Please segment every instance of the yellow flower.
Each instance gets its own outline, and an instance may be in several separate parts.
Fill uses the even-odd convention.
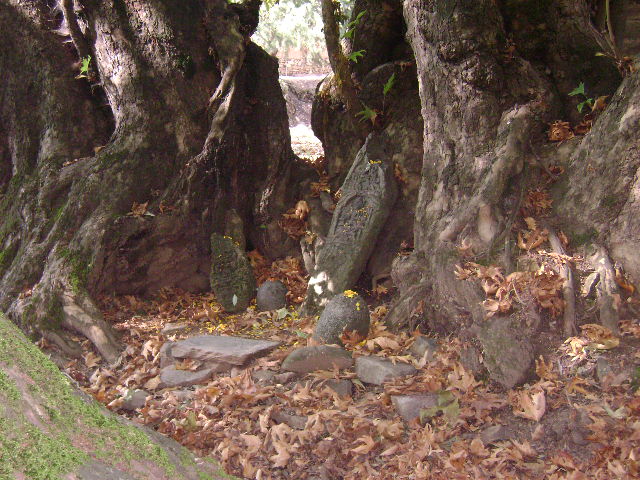
[[[345,297],[349,298],[353,298],[357,296],[358,295],[357,292],[350,290],[345,290],[343,294],[344,294]]]

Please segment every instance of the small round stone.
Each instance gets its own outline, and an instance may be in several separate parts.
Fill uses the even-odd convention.
[[[327,304],[319,319],[314,332],[314,337],[321,342],[327,344],[342,344],[340,337],[344,331],[355,331],[364,337],[368,334],[370,323],[370,315],[368,307],[366,303],[357,293],[348,290],[342,294],[334,296]]]
[[[287,288],[281,281],[266,281],[258,288],[256,300],[258,311],[271,311],[286,307],[286,300]]]

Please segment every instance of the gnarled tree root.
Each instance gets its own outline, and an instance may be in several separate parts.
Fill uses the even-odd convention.
[[[48,341],[54,345],[67,356],[73,358],[79,358],[82,354],[82,349],[78,346],[71,343],[64,338],[64,336],[57,332],[50,330],[44,330],[40,332],[43,337]]]
[[[599,277],[596,288],[599,307],[600,323],[611,330],[615,334],[619,334],[618,324],[619,318],[619,314],[615,298],[619,298],[619,291],[615,279],[615,272],[612,263],[606,250],[603,246],[598,246],[597,251],[589,260]]]
[[[564,281],[563,290],[564,305],[563,324],[563,329],[564,335],[568,337],[577,333],[576,324],[576,314],[575,291],[573,273],[569,263],[565,262],[560,268],[559,274]],[[548,232],[549,241],[554,252],[560,255],[567,255],[559,238],[553,229],[549,225],[544,225]]]
[[[63,316],[62,323],[63,327],[76,332],[84,336],[90,340],[105,360],[111,364],[115,363],[119,357],[120,353],[118,346],[118,342],[112,329],[105,321],[101,313],[89,298],[78,296],[66,291],[62,298],[63,304]]]

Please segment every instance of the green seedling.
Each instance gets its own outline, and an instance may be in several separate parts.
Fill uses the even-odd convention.
[[[570,96],[580,96],[585,99],[577,105],[577,109],[581,114],[586,104],[587,105],[592,108],[594,103],[593,98],[587,97],[585,90],[584,82],[581,82],[573,91],[568,94]]]

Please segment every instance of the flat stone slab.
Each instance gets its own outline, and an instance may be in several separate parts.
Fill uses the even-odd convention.
[[[147,396],[149,396],[149,393],[143,390],[136,389],[127,391],[127,393],[124,397],[124,401],[120,408],[130,411],[134,411],[145,406]]]
[[[248,359],[263,355],[281,344],[280,342],[242,338],[240,337],[205,335],[190,338],[176,342],[171,349],[170,353],[172,357],[181,359],[184,358],[190,358],[206,362],[221,362],[233,365],[242,366]]]
[[[324,385],[338,394],[339,397],[343,398],[347,397],[351,397],[353,393],[353,384],[350,380],[344,379],[328,379]]]
[[[161,347],[158,353],[159,360],[160,364],[160,368],[163,368],[172,364],[176,361],[171,355],[171,351],[176,342],[170,341],[166,341]]]
[[[160,384],[158,385],[158,389],[178,387],[183,387],[201,384],[209,380],[214,373],[220,370],[216,367],[209,367],[198,371],[178,370],[172,365],[171,365],[162,369],[160,375]]]
[[[420,411],[437,406],[438,398],[438,394],[419,394],[415,395],[392,395],[391,400],[398,413],[406,422],[410,422],[415,419],[420,417]]]
[[[416,368],[409,364],[399,363],[394,364],[389,360],[371,356],[365,357],[358,357],[355,362],[357,376],[362,382],[377,385],[381,385],[388,381],[401,377],[416,374],[417,372]]]
[[[426,356],[426,360],[429,361],[433,360],[434,355],[438,348],[438,343],[435,339],[423,336],[417,336],[409,350],[412,355],[420,360]]]
[[[283,370],[300,373],[307,373],[319,370],[331,370],[336,367],[341,368],[349,368],[353,366],[353,359],[350,353],[339,347],[323,345],[303,347],[293,351],[284,361],[282,365]]]
[[[189,328],[191,326],[185,322],[177,322],[175,323],[166,323],[161,332],[161,333],[165,335],[169,335],[183,331]]]

